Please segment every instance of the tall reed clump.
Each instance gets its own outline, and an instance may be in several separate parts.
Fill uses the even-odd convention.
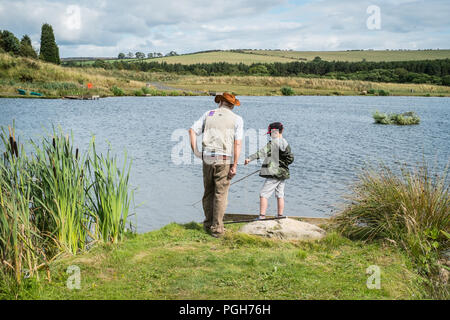
[[[416,265],[419,272],[429,278],[432,289],[448,297],[448,288],[440,284],[437,277],[440,267],[437,263],[441,253],[449,248],[450,240],[450,204],[448,175],[448,167],[445,168],[441,174],[433,174],[425,162],[416,168],[410,170],[405,166],[400,167],[400,173],[396,174],[386,166],[381,166],[379,170],[370,169],[362,173],[358,182],[353,186],[353,194],[349,199],[351,203],[347,208],[334,217],[338,229],[348,236],[365,240],[386,239],[398,246],[408,253]]]
[[[95,235],[105,242],[110,242],[115,243],[121,240],[126,231],[126,224],[129,213],[132,194],[130,196],[128,184],[131,165],[131,162],[127,164],[127,159],[126,155],[121,171],[117,165],[117,158],[111,156],[109,150],[106,157],[97,154],[94,141],[92,139],[91,150],[91,158],[88,164],[91,177],[91,184],[87,193],[89,200],[89,205],[92,210],[95,221]]]
[[[40,213],[36,222],[41,230],[49,231],[56,239],[56,243],[61,246],[61,250],[75,254],[80,250],[84,249],[90,225],[90,221],[85,199],[86,180],[84,177],[87,158],[80,158],[79,149],[73,150],[73,141],[63,135],[62,131],[54,132],[53,138],[44,137],[40,144],[33,143],[35,154],[31,162],[31,170],[36,180],[36,185],[34,197]]]
[[[6,272],[14,275],[16,282],[20,283],[24,276],[34,275],[45,259],[45,254],[42,235],[37,228],[35,224],[35,212],[33,204],[32,193],[33,185],[28,165],[28,160],[21,145],[17,143],[15,138],[14,129],[9,128],[9,135],[8,137],[3,127],[0,135],[5,151],[2,156],[0,164],[0,265]]]
[[[73,137],[65,136],[62,130],[54,131],[52,137],[44,137],[40,143],[29,141],[34,151],[28,157],[23,146],[16,141],[14,128],[9,128],[9,136],[3,127],[0,136],[3,146],[0,145],[1,154],[0,169],[0,274],[10,275],[19,285],[24,277],[34,277],[39,269],[48,265],[50,261],[62,253],[76,254],[87,247],[88,243],[98,241],[118,243],[124,236],[133,194],[128,185],[130,168],[126,160],[122,171],[117,168],[117,159],[108,152],[106,156],[97,153],[93,137],[89,152],[84,154],[73,147]]]

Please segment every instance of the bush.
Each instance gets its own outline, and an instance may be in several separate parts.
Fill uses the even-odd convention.
[[[151,92],[150,88],[146,87],[142,87],[141,89],[144,94],[150,94]]]
[[[383,90],[378,90],[378,95],[381,96],[388,96],[391,94],[387,91]]]
[[[376,124],[385,124],[408,125],[413,125],[418,124],[420,123],[420,119],[418,115],[414,112],[408,112],[400,114],[387,114],[376,111],[373,115]]]
[[[111,90],[115,97],[116,96],[123,96],[125,95],[124,91],[120,88],[116,86],[113,86],[111,89]]]
[[[286,87],[282,87],[281,90],[282,95],[287,96],[291,96],[295,94],[294,90],[290,87],[284,86]]]

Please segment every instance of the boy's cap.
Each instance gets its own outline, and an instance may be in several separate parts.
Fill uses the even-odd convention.
[[[278,131],[281,132],[283,131],[283,124],[280,122],[274,122],[269,125],[267,134],[271,134],[271,130],[274,129],[280,130]]]
[[[215,102],[218,103],[222,101],[227,101],[227,102],[236,106],[240,106],[240,101],[237,99],[236,99],[235,95],[225,92],[224,93],[220,95],[220,94],[215,96]]]

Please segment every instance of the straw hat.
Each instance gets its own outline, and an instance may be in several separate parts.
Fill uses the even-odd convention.
[[[221,101],[225,101],[236,106],[240,106],[240,101],[232,94],[225,92],[224,93],[220,95],[216,95],[214,100],[216,103],[220,103]]]

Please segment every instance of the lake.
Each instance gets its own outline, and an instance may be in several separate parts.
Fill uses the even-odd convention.
[[[243,106],[235,108],[236,113],[243,117],[248,135],[245,154],[263,145],[268,124],[277,120],[285,125],[284,136],[290,144],[295,156],[295,161],[290,168],[291,177],[286,186],[286,215],[299,216],[324,217],[331,214],[343,204],[343,197],[361,169],[369,163],[383,162],[391,166],[405,162],[412,164],[419,162],[424,158],[437,168],[443,168],[450,160],[450,98],[398,97],[339,97],[301,96],[297,97],[239,97]],[[202,221],[203,215],[201,204],[194,206],[190,205],[202,198],[202,166],[189,155],[181,152],[187,148],[187,129],[207,110],[215,108],[213,97],[122,97],[118,98],[107,98],[95,101],[61,100],[0,99],[0,126],[8,126],[15,120],[16,134],[22,142],[30,138],[35,139],[45,133],[45,129],[51,132],[52,125],[60,126],[67,132],[73,131],[76,145],[86,150],[92,135],[96,136],[97,149],[105,151],[109,144],[115,153],[122,157],[124,149],[133,161],[130,184],[137,189],[135,194],[136,214],[132,219],[137,225],[139,233],[159,228],[171,222]],[[230,187],[228,213],[258,213],[259,203],[259,192],[264,180],[254,175]],[[422,120],[419,126],[386,126],[373,124],[372,113],[376,110],[383,112],[399,112],[416,111]],[[248,166],[239,166],[236,180],[258,169],[258,164],[253,163]],[[276,205],[273,197],[269,203],[268,213],[276,212]]]

